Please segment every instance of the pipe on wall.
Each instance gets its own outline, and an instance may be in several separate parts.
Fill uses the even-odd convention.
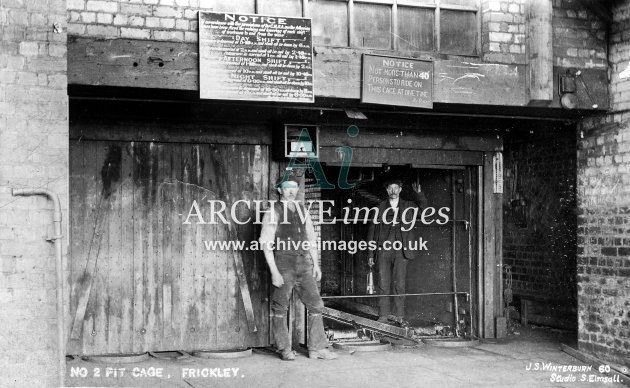
[[[59,383],[62,388],[64,386],[65,370],[65,346],[64,327],[63,280],[62,243],[61,223],[62,219],[62,215],[59,197],[53,191],[43,189],[22,188],[24,189],[12,189],[12,196],[31,196],[40,195],[48,197],[53,203],[54,207],[53,217],[54,231],[54,235],[48,238],[48,241],[54,242],[56,255],[56,281],[57,303],[56,309],[57,311],[57,333],[58,351],[59,373]]]

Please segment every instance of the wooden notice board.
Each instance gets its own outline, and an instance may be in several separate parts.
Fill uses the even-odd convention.
[[[368,103],[426,108],[433,108],[433,63],[429,61],[423,61],[405,58],[372,55],[364,54],[363,61],[361,101]]]
[[[312,61],[312,32],[310,19],[227,13],[199,12],[200,88],[200,98],[211,99],[295,102],[314,102]]]

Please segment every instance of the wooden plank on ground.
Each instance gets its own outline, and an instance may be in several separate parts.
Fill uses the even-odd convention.
[[[413,334],[412,328],[405,328],[382,323],[371,319],[362,317],[357,315],[351,314],[327,307],[324,307],[323,312],[324,317],[331,318],[349,324],[362,326],[383,333],[389,334],[400,337],[410,338]]]

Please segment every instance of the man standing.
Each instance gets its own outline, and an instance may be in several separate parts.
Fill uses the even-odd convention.
[[[294,289],[308,310],[308,344],[309,358],[316,358],[328,360],[337,358],[337,355],[326,349],[327,341],[324,330],[322,312],[324,306],[316,282],[321,279],[321,271],[318,261],[318,253],[315,234],[311,218],[303,205],[296,200],[299,187],[298,181],[286,180],[279,185],[278,191],[282,200],[263,216],[260,242],[271,273],[273,288],[271,304],[272,335],[282,360],[295,360],[295,354],[292,350],[287,325],[287,313],[291,294]]]
[[[380,203],[378,207],[380,221],[369,226],[367,241],[374,241],[379,249],[376,253],[379,274],[377,287],[378,293],[384,295],[405,293],[406,273],[407,262],[417,256],[417,251],[409,249],[409,242],[413,240],[416,235],[411,227],[401,222],[402,214],[409,208],[420,207],[418,214],[427,204],[426,198],[422,192],[419,184],[414,183],[412,187],[415,194],[417,204],[400,198],[403,185],[401,179],[390,179],[384,182],[388,198]],[[379,297],[379,322],[386,322],[390,320],[405,324],[404,297],[394,297],[394,314],[391,316],[390,297]],[[374,265],[376,259],[371,251],[368,260],[368,265]]]

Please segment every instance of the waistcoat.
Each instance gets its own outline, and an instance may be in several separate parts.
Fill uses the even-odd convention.
[[[300,218],[297,208],[293,212],[289,210],[287,205],[287,210],[286,221],[289,223],[283,223],[285,219],[283,203],[276,203],[275,207],[278,225],[276,231],[276,252],[288,255],[305,255],[309,252],[305,250],[300,245],[298,249],[286,243],[289,241],[296,242],[310,241],[309,240],[306,233],[306,229]],[[306,215],[306,210],[302,205],[296,203],[296,206],[300,206],[302,210],[302,214]],[[286,242],[281,246],[278,242],[280,241]]]

